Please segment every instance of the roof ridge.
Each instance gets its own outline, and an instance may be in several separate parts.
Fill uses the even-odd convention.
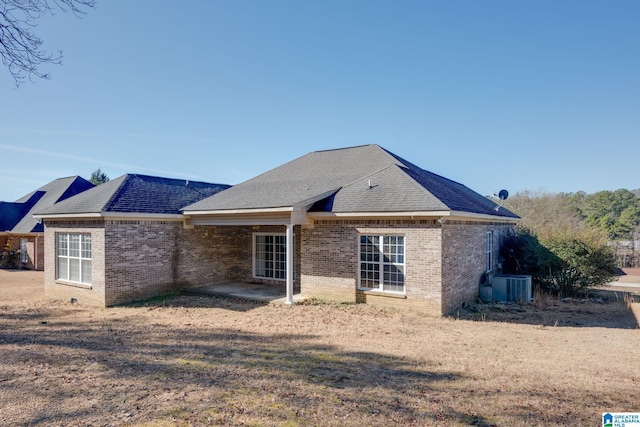
[[[363,145],[359,145],[347,147],[333,148],[334,149],[316,150],[311,153],[317,153],[335,151],[347,150],[352,149],[366,147],[373,146],[380,146],[376,144],[361,144]]]
[[[215,183],[199,180],[183,178],[166,177],[154,175],[141,174],[135,173],[129,173],[125,175],[129,175],[143,179],[145,178],[149,178],[166,181],[184,182],[186,187],[187,186],[192,183],[196,184],[215,185],[229,185],[227,184]],[[192,188],[194,187],[189,187]]]
[[[112,181],[122,178],[122,182],[118,186],[112,193],[110,197],[107,201],[103,206],[101,210],[105,212],[108,211],[116,197],[120,194],[125,184],[129,181],[129,177],[136,177],[136,175],[134,174],[127,173],[122,176],[115,179]],[[101,184],[103,185],[107,183]]]
[[[378,169],[368,174],[358,178],[340,187],[340,188],[344,188],[349,187],[356,184],[356,183],[381,172],[387,169],[394,167],[398,167],[398,165],[396,164],[390,164],[386,166]]]

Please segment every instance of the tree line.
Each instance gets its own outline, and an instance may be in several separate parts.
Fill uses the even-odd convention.
[[[591,194],[583,192],[573,193],[520,192],[508,199],[504,206],[522,218],[516,233],[507,237],[503,243],[501,251],[504,272],[510,274],[530,274],[534,283],[540,290],[564,296],[572,296],[609,282],[614,278],[618,267],[633,267],[639,264],[639,252],[636,243],[640,238],[640,190],[619,189],[614,191],[603,191]]]

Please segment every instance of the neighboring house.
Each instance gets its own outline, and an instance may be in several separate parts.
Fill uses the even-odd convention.
[[[0,252],[14,252],[18,254],[15,264],[10,267],[42,270],[44,269],[44,226],[42,221],[33,217],[33,212],[45,209],[84,191],[94,187],[92,183],[78,176],[74,176],[55,180],[26,195],[15,202],[0,202]]]
[[[98,203],[91,209],[81,207],[92,203],[104,189],[96,188],[38,214],[46,223],[45,250],[49,256],[45,270],[45,291],[49,295],[106,306],[155,295],[174,289],[230,282],[251,282],[268,283],[286,288],[288,303],[297,291],[303,296],[413,308],[438,315],[451,313],[478,297],[479,285],[499,270],[498,254],[501,237],[516,226],[517,216],[463,185],[419,168],[376,145],[367,146],[312,152],[238,185],[180,206],[168,218],[155,211],[162,205],[153,202],[145,215],[133,215],[141,205],[155,200],[159,196],[140,193],[118,216]],[[77,248],[88,238],[92,249],[71,258],[67,249],[71,238]],[[85,278],[83,269],[70,278],[65,270],[72,261],[80,266],[85,261],[90,272]],[[166,193],[166,204],[174,200],[170,192]]]

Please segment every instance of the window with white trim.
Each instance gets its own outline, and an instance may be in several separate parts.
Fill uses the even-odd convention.
[[[57,266],[56,279],[85,284],[91,284],[91,234],[67,233],[58,233],[56,243]]]
[[[274,234],[254,233],[253,238],[253,275],[257,278],[263,278],[279,280],[286,280],[286,234]]]
[[[28,243],[28,239],[24,238],[21,238],[20,241],[21,253],[20,258],[21,256],[21,262],[23,263],[27,263],[29,262]]]
[[[386,291],[403,293],[405,290],[405,237],[400,235],[360,235],[359,262],[359,268],[360,272],[359,285],[360,289]]]
[[[492,271],[493,269],[493,231],[490,231],[486,233],[486,272],[488,273]]]

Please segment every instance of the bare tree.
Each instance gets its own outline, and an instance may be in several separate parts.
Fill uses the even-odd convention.
[[[71,12],[78,17],[85,14],[87,10],[95,7],[96,0],[0,0],[0,55],[2,62],[9,70],[17,86],[27,79],[32,80],[32,76],[49,80],[50,74],[39,69],[42,63],[60,64],[63,56],[61,50],[54,54],[49,53],[42,48],[43,41],[34,31],[38,20],[44,15],[49,14],[54,15],[56,11]]]

